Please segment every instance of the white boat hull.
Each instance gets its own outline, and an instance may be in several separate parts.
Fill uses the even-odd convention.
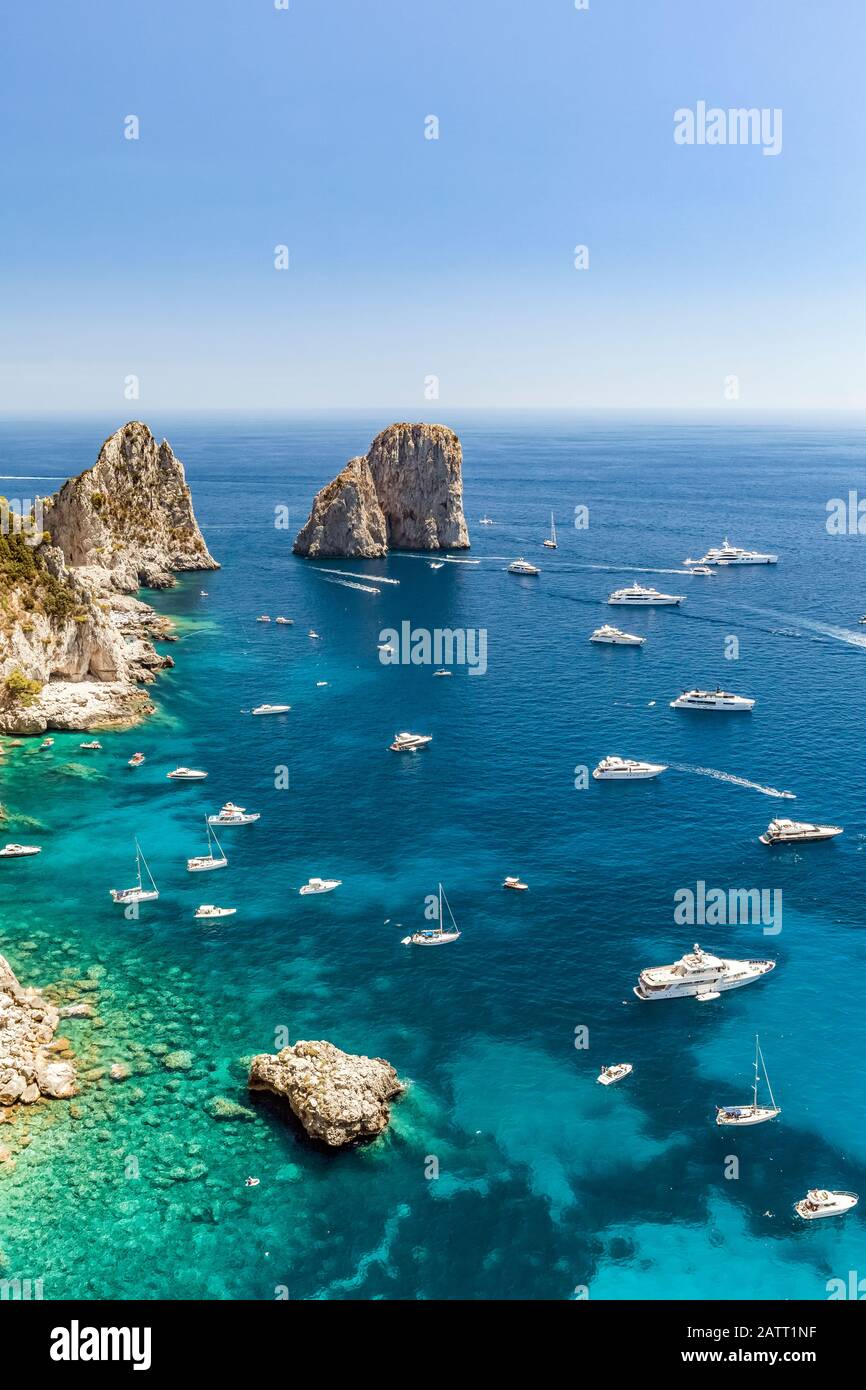
[[[640,646],[644,644],[646,639],[635,636],[600,636],[592,635],[589,640],[594,643],[601,644],[635,646]]]
[[[213,826],[229,827],[236,826],[241,826],[253,823],[260,819],[260,813],[251,813],[238,816],[224,818],[219,815],[212,815],[208,817],[208,823]]]
[[[438,934],[425,935],[417,933],[402,939],[400,944],[423,946],[437,946],[450,943],[458,939],[461,933],[457,932],[445,932]]]
[[[689,710],[719,712],[749,712],[754,708],[755,700],[744,697],[737,697],[733,700],[721,701],[698,701],[688,700],[679,697],[670,703],[670,708]]]
[[[713,997],[719,993],[747,985],[769,973],[775,968],[775,961],[737,961],[729,960],[724,962],[729,968],[727,972],[711,979],[677,982],[651,990],[647,989],[639,982],[632,991],[641,1001],[646,1002],[683,997]]]
[[[615,1084],[631,1074],[633,1070],[632,1064],[619,1064],[601,1073],[596,1079],[598,1084],[609,1086]]]
[[[667,765],[651,765],[645,769],[635,770],[601,770],[597,768],[593,771],[593,778],[597,780],[645,780],[657,777],[667,769]]]
[[[226,858],[218,859],[209,858],[211,859],[192,859],[187,861],[187,870],[190,872],[201,872],[210,871],[226,867],[228,862]]]
[[[728,1113],[723,1109],[719,1109],[716,1118],[717,1125],[722,1126],[740,1127],[754,1125],[766,1122],[776,1118],[781,1113],[779,1108],[748,1105],[743,1107],[732,1107],[739,1110],[739,1114]]]
[[[857,1205],[859,1198],[855,1193],[833,1193],[833,1197],[838,1200],[831,1206],[819,1206],[817,1210],[811,1211],[806,1206],[807,1199],[803,1199],[794,1205],[795,1212],[804,1220],[813,1220],[833,1216],[843,1215]]]
[[[760,842],[766,845],[807,843],[827,840],[835,837],[843,833],[843,827],[815,827],[808,833],[776,835],[772,836],[767,832],[759,837]]]
[[[114,902],[120,905],[135,904],[158,899],[159,895],[158,890],[131,889],[133,890],[110,890],[111,896]]]

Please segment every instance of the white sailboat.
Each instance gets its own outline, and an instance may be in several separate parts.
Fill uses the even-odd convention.
[[[781,1112],[775,1102],[762,1052],[760,1048],[758,1035],[756,1034],[755,1047],[753,1099],[751,1104],[744,1106],[717,1106],[716,1124],[727,1126],[742,1126],[758,1124],[776,1118]],[[762,1070],[771,1102],[769,1106],[758,1104],[757,1096],[759,1081],[759,1062]]]
[[[155,900],[159,898],[159,892],[136,837],[135,841],[136,855],[136,870],[137,882],[135,886],[121,890],[110,890],[110,895],[115,903],[125,905]],[[142,864],[146,873],[151,886],[149,889],[143,886],[142,871]]]
[[[545,539],[543,542],[543,546],[547,548],[556,549],[557,544],[554,515],[551,510],[551,526],[550,537]]]
[[[437,926],[428,928],[423,928],[402,939],[401,944],[424,946],[436,946],[449,943],[458,939],[461,934],[440,882],[438,891],[439,899],[439,908]],[[447,908],[451,921],[451,928],[446,930],[443,926],[443,899]]]
[[[206,855],[192,857],[187,860],[187,870],[191,872],[198,872],[219,869],[227,866],[228,861],[224,854],[215,833],[212,829],[206,816],[205,821],[208,840],[208,854]],[[213,853],[214,843],[219,852],[218,856]]]

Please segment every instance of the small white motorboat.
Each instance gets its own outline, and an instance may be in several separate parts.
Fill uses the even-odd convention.
[[[201,770],[188,768],[182,766],[166,774],[169,780],[202,780],[208,777],[208,772]]]
[[[449,677],[453,675],[452,671],[443,668],[435,671],[433,676],[440,677]]]
[[[479,525],[490,526],[495,524],[493,519],[489,518],[488,516],[484,516],[479,519]]]
[[[404,731],[396,734],[393,742],[389,747],[390,751],[401,752],[416,751],[432,742],[432,735],[422,735]]]
[[[804,1221],[845,1214],[858,1204],[859,1198],[857,1194],[847,1192],[822,1189],[811,1189],[806,1196],[794,1205],[794,1210]]]
[[[40,749],[49,749],[54,746],[54,739],[49,737],[43,740],[40,746]]]
[[[128,761],[128,766],[133,768],[142,765],[145,761],[145,756],[140,752],[136,752]]]
[[[200,596],[203,597],[207,597],[208,595],[208,591],[202,590],[200,590]]]
[[[633,1065],[626,1063],[607,1066],[602,1066],[599,1076],[597,1078],[597,1083],[607,1086],[614,1084],[628,1076],[633,1070]]]
[[[102,751],[102,744],[97,740],[92,740],[78,744],[81,751]]]
[[[110,890],[110,895],[114,902],[124,906],[158,899],[159,892],[136,838],[135,842],[136,856],[137,881],[135,886],[121,890]],[[143,886],[142,873],[142,864],[151,885],[148,889]]]
[[[259,623],[270,623],[271,619],[269,615],[263,615],[258,616],[256,620]]]
[[[529,885],[520,880],[519,876],[509,876],[504,879],[502,886],[503,888],[518,891],[526,891]]]
[[[541,572],[539,568],[527,561],[522,556],[512,562],[507,568],[508,573],[526,576],[538,576]]]
[[[432,569],[437,570],[440,568],[444,567],[444,562],[440,561],[431,561],[428,566]]]
[[[287,618],[284,616],[277,616],[275,619],[275,623],[279,625],[293,625],[294,621],[293,619]]]
[[[289,704],[268,704],[266,703],[256,707],[251,710],[251,714],[256,716],[282,714],[290,711],[291,707]]]
[[[33,856],[41,853],[41,846],[23,845],[10,843],[0,850],[0,857],[8,857],[12,858]]]
[[[458,939],[461,934],[440,882],[439,887],[439,909],[436,927],[423,928],[400,940],[401,944],[421,946],[436,946],[450,943]],[[448,910],[452,925],[450,929],[443,928],[443,899]]]
[[[223,852],[215,833],[211,829],[207,816],[205,820],[208,840],[208,855],[197,856],[187,859],[187,871],[192,872],[197,872],[214,870],[226,867],[228,862]],[[213,852],[214,844],[219,852],[217,856]]]
[[[689,573],[694,575],[714,577],[715,571],[708,566],[700,564],[696,564],[689,567]]]
[[[316,631],[311,629],[308,633],[308,637],[312,639],[319,639],[319,635]]]
[[[206,904],[198,907],[194,915],[196,919],[209,919],[227,917],[236,914],[237,908],[227,908]]]
[[[751,1104],[731,1106],[717,1106],[716,1125],[734,1127],[756,1125],[776,1118],[781,1112],[774,1099],[762,1052],[760,1048],[757,1033],[754,1064],[753,1098]],[[770,1099],[770,1105],[759,1105],[757,1098],[759,1079],[759,1063],[763,1070],[764,1076]]]
[[[260,813],[249,813],[242,807],[227,801],[218,813],[208,816],[209,825],[228,826],[241,826],[251,824],[260,819]]]
[[[326,893],[332,891],[337,887],[341,885],[342,880],[323,879],[318,877],[311,877],[307,883],[302,886],[299,890],[300,895],[305,895]]]

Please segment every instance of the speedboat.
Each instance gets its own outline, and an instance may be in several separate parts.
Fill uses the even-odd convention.
[[[751,1103],[743,1106],[717,1106],[716,1123],[720,1126],[749,1126],[775,1119],[781,1112],[774,1099],[758,1038],[756,1033],[753,1092],[753,1099]],[[759,1080],[759,1061],[763,1069],[771,1104],[768,1106],[758,1104],[757,1096]]]
[[[434,676],[439,677],[449,677],[453,675],[452,671],[443,668],[433,672]]]
[[[445,566],[443,561],[431,561],[428,566],[432,569],[437,570]]]
[[[182,766],[167,774],[167,778],[173,780],[202,780],[208,777],[208,773],[206,771],[188,768]]]
[[[589,640],[593,642],[623,645],[642,645],[647,641],[645,637],[628,633],[612,625],[604,624],[592,633]]]
[[[92,740],[90,741],[79,743],[80,750],[87,751],[102,751],[102,744],[97,740]]]
[[[139,766],[145,762],[145,756],[140,752],[136,752],[128,761],[128,766],[133,768]]]
[[[277,616],[275,619],[275,623],[279,625],[293,625],[294,620],[287,618],[284,616]]]
[[[461,934],[440,882],[439,887],[439,909],[436,927],[423,928],[400,940],[401,944],[423,946],[436,946],[450,943],[458,939]],[[443,927],[443,899],[451,920],[451,927],[447,929]]]
[[[507,568],[508,572],[514,574],[530,576],[536,576],[540,574],[540,569],[521,557],[512,562]]]
[[[121,890],[110,890],[110,895],[114,902],[124,906],[158,899],[159,892],[136,838],[135,842],[136,854],[137,884],[133,887]],[[142,864],[147,874],[151,887],[146,889],[143,885],[142,872]]]
[[[629,1075],[633,1070],[633,1065],[626,1063],[607,1066],[603,1066],[597,1079],[597,1083],[607,1086],[614,1084]]]
[[[219,813],[208,817],[209,824],[223,826],[241,826],[256,822],[260,817],[260,813],[247,813],[244,808],[229,802],[224,804]]]
[[[857,1194],[846,1192],[821,1189],[811,1189],[806,1196],[794,1205],[795,1212],[804,1220],[811,1220],[844,1214],[857,1205],[859,1198]]]
[[[395,735],[395,739],[389,747],[391,751],[399,752],[416,751],[432,741],[432,736],[416,734],[409,732],[400,732]]]
[[[503,882],[503,888],[519,891],[524,891],[528,889],[528,885],[520,880],[518,876],[507,876]]]
[[[692,564],[688,572],[693,575],[708,576],[713,576],[714,572],[709,566],[701,564]]]
[[[40,746],[40,750],[49,749],[54,746],[54,739],[49,737],[43,740]]]
[[[597,780],[626,780],[655,778],[667,769],[667,765],[629,759],[624,759],[617,756],[609,756],[602,759],[591,775]]]
[[[780,843],[795,843],[824,840],[832,838],[843,833],[843,828],[830,825],[822,825],[785,819],[774,819],[769,825],[766,832],[759,837],[760,842],[766,845],[772,845]]]
[[[202,590],[200,590],[200,597],[204,597],[208,596],[208,591]]]
[[[299,890],[300,895],[319,894],[329,892],[341,885],[342,880],[328,880],[317,877],[311,877],[307,883],[302,886]]]
[[[257,617],[256,621],[259,623],[270,623],[271,619],[269,615],[264,615],[264,614]]]
[[[685,691],[669,704],[672,709],[702,709],[732,711],[751,711],[756,703],[754,699],[740,696],[717,688],[714,692],[696,689]]]
[[[219,869],[227,866],[228,862],[217,839],[216,834],[212,831],[207,816],[205,820],[208,840],[208,853],[205,855],[188,858],[186,867],[189,872],[199,872]],[[218,856],[213,853],[214,844],[219,852]]]
[[[487,516],[485,516],[479,519],[479,524],[486,526],[494,525],[495,524],[493,520]]]
[[[684,596],[676,596],[663,593],[651,587],[644,587],[635,582],[630,586],[614,591],[609,595],[608,604],[615,605],[650,606],[678,605],[684,600]]]
[[[545,548],[556,549],[557,547],[557,543],[554,516],[553,512],[551,512],[551,525],[550,536],[544,539],[542,543]]]
[[[41,846],[22,845],[10,843],[0,850],[0,857],[27,857],[36,855],[41,853]]]
[[[287,704],[267,704],[267,703],[256,707],[251,710],[252,715],[268,715],[281,714],[289,711],[292,707]]]
[[[744,960],[725,959],[706,953],[696,944],[692,951],[673,964],[642,970],[633,992],[642,1002],[688,996],[704,999],[715,999],[721,991],[737,988],[757,980],[775,968],[775,960]]]
[[[778,562],[778,556],[773,554],[750,551],[732,545],[726,536],[721,546],[712,548],[702,557],[699,563],[703,565],[713,565],[730,566],[741,565],[774,564]]]
[[[309,630],[308,637],[312,639],[319,639],[319,634],[314,630]]]
[[[199,906],[194,915],[196,919],[206,919],[221,918],[236,914],[237,908],[225,908],[207,904]]]

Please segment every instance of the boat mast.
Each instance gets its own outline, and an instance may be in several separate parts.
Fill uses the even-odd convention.
[[[758,1047],[759,1054],[770,1098],[771,1104],[774,1110],[778,1111],[778,1107],[775,1101],[770,1083],[765,1061],[762,1053]],[[757,1035],[756,1037],[756,1047],[757,1045]]]
[[[136,852],[137,882],[139,891],[142,889],[141,858],[140,847],[136,836],[135,840]]]
[[[438,928],[440,935],[444,931],[442,920],[442,901],[443,895],[441,881],[439,884],[439,905]]]

